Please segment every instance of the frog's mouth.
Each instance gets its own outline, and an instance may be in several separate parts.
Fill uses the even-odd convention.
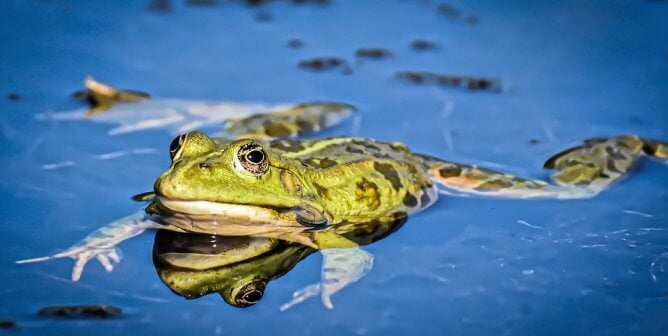
[[[153,204],[158,208],[152,208],[153,214],[158,215],[162,223],[176,227],[188,232],[196,232],[208,234],[235,236],[253,236],[280,239],[299,243],[313,247],[318,247],[307,237],[300,233],[308,228],[299,223],[293,212],[286,209],[279,209],[254,205],[249,205],[213,202],[209,201],[191,201],[172,199],[157,195]]]
[[[182,214],[191,217],[213,217],[221,219],[228,219],[246,220],[250,222],[260,222],[275,221],[281,218],[280,212],[273,208],[251,205],[238,204],[207,201],[195,201],[171,199],[163,196],[157,196],[156,200],[161,209],[170,214]]]

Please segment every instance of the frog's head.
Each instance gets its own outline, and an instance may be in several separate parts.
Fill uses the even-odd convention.
[[[271,152],[262,142],[251,139],[244,139],[233,141],[215,140],[200,132],[195,131],[176,137],[170,145],[170,154],[172,161],[170,168],[157,179],[154,188],[159,203],[169,211],[197,215],[215,215],[230,218],[259,218],[282,212],[283,209],[297,209],[303,204],[302,183],[298,177],[294,167],[280,157]]]

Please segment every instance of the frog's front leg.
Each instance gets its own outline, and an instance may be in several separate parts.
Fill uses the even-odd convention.
[[[146,229],[163,227],[165,226],[153,220],[142,211],[119,219],[95,231],[78,243],[64,251],[51,256],[22,260],[15,262],[19,264],[38,262],[59,258],[69,257],[75,259],[75,265],[72,271],[72,281],[79,281],[85,265],[90,259],[95,258],[100,262],[107,271],[112,271],[113,267],[112,262],[119,262],[121,258],[119,251],[116,246],[126,240],[140,234]]]

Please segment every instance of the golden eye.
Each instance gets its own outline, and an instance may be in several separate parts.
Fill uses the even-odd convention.
[[[187,137],[187,134],[181,134],[174,138],[170,145],[169,150],[171,159],[174,160],[182,146],[185,141]]]
[[[268,163],[266,155],[261,146],[257,143],[253,142],[250,142],[241,146],[237,154],[237,158],[243,169],[249,173],[255,176],[260,176],[267,172],[268,168]]]

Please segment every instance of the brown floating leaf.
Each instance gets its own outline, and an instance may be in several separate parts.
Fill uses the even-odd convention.
[[[124,90],[116,89],[110,86],[95,80],[91,77],[87,77],[85,81],[86,90],[81,90],[73,93],[73,96],[78,99],[86,101],[90,104],[90,108],[87,113],[89,117],[107,110],[111,108],[116,102],[124,102],[128,103],[144,101],[150,98],[148,94],[143,92],[130,90]]]

